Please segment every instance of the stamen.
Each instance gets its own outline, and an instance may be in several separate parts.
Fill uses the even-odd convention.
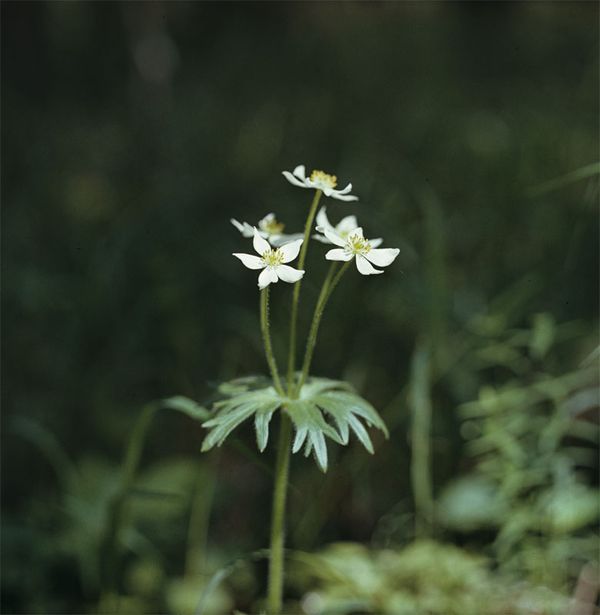
[[[278,266],[282,264],[284,257],[283,252],[279,249],[269,249],[262,254],[262,258],[264,262],[267,266]]]
[[[269,234],[281,234],[285,228],[284,224],[279,222],[274,218],[273,218],[266,222],[261,222],[258,227],[263,231]]]
[[[337,184],[337,177],[333,175],[328,174],[323,171],[319,170],[313,170],[310,177],[311,181],[318,183],[323,184],[330,188],[335,188]]]
[[[357,234],[350,235],[347,239],[347,249],[350,253],[355,254],[367,254],[372,248],[372,247],[368,240],[365,239]]]

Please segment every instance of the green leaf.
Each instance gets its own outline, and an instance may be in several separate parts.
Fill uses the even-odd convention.
[[[262,452],[264,451],[267,445],[269,436],[269,424],[274,412],[277,408],[271,411],[261,411],[256,413],[255,418],[255,425],[258,449]]]
[[[343,440],[335,429],[327,423],[318,407],[313,402],[301,399],[288,401],[285,405],[285,409],[291,418],[296,430],[296,435],[293,444],[292,452],[296,454],[306,442],[305,455],[308,456],[313,449],[319,467],[325,472],[327,468],[327,450],[324,435],[343,445]]]
[[[367,431],[357,418],[353,414],[349,413],[347,419],[350,426],[361,442],[368,451],[372,454],[374,454],[373,446]]]
[[[388,437],[389,435],[385,424],[373,406],[367,401],[358,395],[354,393],[343,391],[330,391],[323,394],[323,397],[340,402],[346,406],[348,411],[364,418],[368,424],[373,426],[381,430]]]
[[[272,386],[266,388],[257,390],[240,392],[227,399],[219,401],[214,404],[214,408],[221,413],[229,411],[246,404],[257,405],[275,403],[273,402],[282,403],[282,400]]]
[[[594,162],[556,178],[554,178],[536,186],[531,187],[528,191],[528,196],[533,197],[539,196],[551,191],[559,189],[565,186],[600,174],[600,162]]]
[[[303,386],[300,395],[300,399],[310,399],[323,392],[333,390],[354,392],[353,388],[349,383],[325,378],[317,378],[311,377],[309,381]]]
[[[220,384],[218,390],[222,395],[234,396],[247,391],[267,388],[271,384],[271,380],[262,375],[256,375],[237,378]]]
[[[227,437],[237,426],[257,411],[255,407],[246,405],[240,407],[235,410],[217,417],[203,424],[204,427],[209,427],[213,428],[209,433],[204,440],[201,448],[202,452],[209,450],[215,446],[220,446]]]
[[[242,390],[227,399],[214,403],[215,412],[214,417],[202,424],[206,428],[211,428],[202,445],[202,451],[207,451],[215,446],[220,446],[231,432],[244,421],[255,414],[255,425],[257,432],[257,442],[261,452],[266,447],[268,440],[268,425],[273,412],[280,407],[282,400],[271,386],[263,389],[248,391]]]
[[[198,404],[194,401],[184,396],[173,396],[175,397],[168,398],[161,401],[161,405],[165,408],[181,412],[193,419],[198,420],[204,420],[210,417],[210,413],[209,410]]]
[[[206,451],[215,446],[220,446],[231,432],[239,425],[254,414],[259,412],[268,413],[274,412],[280,405],[280,401],[276,401],[269,404],[254,402],[256,403],[246,403],[224,411],[216,417],[204,423],[203,426],[213,428],[206,437],[202,445],[202,452]]]
[[[292,452],[296,453],[302,449],[306,456],[313,454],[320,469],[326,471],[328,464],[326,437],[342,445],[348,444],[350,432],[354,433],[358,439],[369,452],[373,454],[373,445],[366,427],[375,427],[387,434],[386,426],[371,404],[356,394],[349,383],[323,378],[310,378],[302,388],[299,399],[290,399],[277,393],[266,377],[254,376],[232,380],[219,386],[219,392],[226,397],[215,403],[210,418],[202,424],[209,432],[202,443],[202,451],[207,451],[216,446],[220,446],[234,429],[253,416],[258,449],[263,452],[268,444],[270,423],[274,412],[281,408],[290,416],[295,430]]]
[[[546,313],[541,313],[534,316],[532,336],[530,343],[530,352],[533,357],[538,360],[544,358],[552,346],[556,336],[556,324],[552,316]]]
[[[387,428],[373,407],[365,400],[354,393],[347,391],[330,390],[314,397],[312,401],[320,408],[334,419],[343,443],[347,443],[349,439],[349,433],[351,429],[362,444],[370,453],[374,452],[373,446],[367,431],[358,417],[364,419],[368,426],[374,426],[383,431],[386,436],[388,435]]]
[[[476,474],[470,474],[453,481],[442,490],[437,508],[437,517],[447,528],[465,532],[473,531],[479,529],[499,526],[508,514],[509,504],[500,492],[495,482],[483,476]]]
[[[324,473],[327,469],[328,459],[327,453],[327,449],[324,436],[322,431],[313,430],[309,430],[309,434],[310,442],[314,450],[316,459],[319,466]],[[307,445],[305,453],[306,457],[311,452]]]

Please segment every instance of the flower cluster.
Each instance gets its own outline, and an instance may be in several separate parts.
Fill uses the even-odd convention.
[[[297,283],[303,276],[306,270],[296,269],[286,264],[297,258],[304,241],[309,239],[301,234],[284,234],[284,224],[277,220],[274,213],[269,213],[258,222],[256,226],[233,219],[230,221],[244,237],[253,239],[253,246],[258,256],[240,253],[233,253],[249,269],[262,270],[257,281],[260,290],[280,280],[290,283]],[[344,217],[335,226],[330,222],[324,205],[316,215],[316,233],[311,237],[320,242],[336,246],[325,254],[326,260],[348,262],[354,259],[358,272],[364,275],[382,274],[382,270],[375,267],[385,267],[391,264],[400,252],[398,248],[378,248],[383,242],[382,238],[366,239],[356,217],[352,215]],[[292,184],[299,187],[312,189],[325,196],[344,201],[355,201],[359,198],[350,194],[353,185],[349,182],[343,190],[336,190],[337,177],[315,169],[307,178],[304,165],[299,165],[291,172],[283,171],[284,177]]]
[[[233,253],[246,268],[259,271],[258,286],[260,290],[260,329],[270,377],[247,377],[222,384],[218,391],[224,397],[214,403],[212,415],[202,424],[208,431],[202,445],[202,452],[221,445],[238,426],[253,418],[258,449],[263,452],[268,445],[271,419],[279,413],[279,441],[274,484],[267,611],[275,615],[282,613],[285,507],[289,454],[303,451],[305,456],[313,455],[320,469],[325,472],[328,466],[327,439],[346,446],[352,433],[371,454],[375,451],[367,429],[374,427],[388,435],[385,424],[375,409],[355,392],[348,383],[311,376],[311,367],[321,321],[327,302],[353,259],[360,274],[367,275],[384,273],[380,268],[390,265],[400,252],[394,248],[380,248],[382,238],[366,239],[356,217],[352,215],[346,216],[335,225],[330,222],[325,207],[318,210],[322,195],[346,202],[357,201],[358,197],[351,194],[352,184],[338,190],[336,177],[322,171],[314,171],[307,177],[304,165],[299,165],[291,172],[283,171],[284,177],[294,186],[315,190],[302,234],[285,234],[283,224],[277,220],[274,213],[267,214],[255,226],[232,218],[231,223],[245,238],[251,238],[255,254]],[[320,243],[332,246],[325,254],[325,259],[331,261],[316,302],[300,369],[296,371],[299,298],[310,235]],[[280,371],[271,339],[269,313],[269,286],[281,280],[294,285],[290,310],[287,366],[286,373]],[[298,257],[298,268],[288,265]]]

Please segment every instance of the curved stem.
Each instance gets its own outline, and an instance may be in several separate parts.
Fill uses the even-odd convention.
[[[100,549],[102,581],[102,592],[101,605],[109,612],[113,609],[117,610],[118,604],[117,578],[119,566],[119,550],[118,537],[123,522],[124,512],[127,497],[135,480],[139,465],[146,436],[154,415],[161,406],[156,403],[149,403],[143,410],[137,420],[127,445],[118,488],[108,507],[108,511]]]
[[[292,433],[291,422],[284,412],[281,412],[281,420],[275,474],[272,509],[270,555],[267,604],[267,611],[269,615],[280,615],[282,606],[284,566],[285,513]]]
[[[272,376],[275,388],[280,395],[284,395],[284,393],[279,375],[275,358],[272,349],[269,324],[269,309],[268,305],[269,299],[269,286],[261,290],[260,297],[260,314],[261,330],[267,362]]]
[[[296,350],[297,327],[298,307],[302,279],[294,284],[290,321],[287,375],[287,385],[288,393],[291,393],[295,368]],[[319,202],[322,194],[322,190],[317,190],[312,201],[306,221],[304,232],[304,237],[299,256],[298,265],[298,269],[303,270],[311,231]]]
[[[216,456],[211,456],[210,464],[204,469],[204,462],[197,464],[196,480],[192,497],[187,534],[187,541],[184,568],[184,577],[191,578],[205,573],[206,569],[207,549],[207,542],[211,511],[213,505],[217,479],[216,472]]]
[[[348,261],[334,274],[337,268],[337,262],[332,263],[330,269],[324,282],[315,308],[307,342],[301,374],[295,394],[299,393],[308,376],[317,339],[318,331],[321,319],[326,305],[330,297],[349,265],[351,261]]]

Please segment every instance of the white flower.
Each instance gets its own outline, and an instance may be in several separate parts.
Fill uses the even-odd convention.
[[[272,283],[277,283],[279,279],[291,283],[295,283],[303,277],[305,271],[293,268],[285,264],[292,261],[298,256],[303,239],[298,239],[274,249],[259,233],[257,229],[253,227],[253,246],[259,256],[237,253],[233,253],[247,268],[256,270],[262,269],[258,279],[258,286],[262,290]]]
[[[390,265],[395,259],[399,253],[400,249],[392,248],[375,249],[371,241],[364,238],[362,228],[359,227],[350,233],[345,240],[340,238],[335,232],[325,229],[324,233],[330,242],[340,247],[328,251],[326,255],[326,260],[341,261],[349,261],[354,257],[356,260],[356,265],[359,272],[364,275],[379,274],[384,272],[374,268],[372,265],[383,267]]]
[[[319,234],[311,236],[315,239],[323,243],[330,244],[332,243],[324,233],[326,229],[331,233],[336,234],[340,239],[345,241],[349,234],[359,228],[356,216],[352,215],[344,217],[335,227],[331,224],[326,214],[326,207],[323,206],[316,215],[316,229]],[[371,248],[377,248],[384,240],[380,238],[370,240]]]
[[[285,178],[294,185],[299,187],[320,190],[328,197],[332,197],[344,201],[355,201],[359,198],[349,194],[352,189],[352,185],[350,182],[343,190],[335,190],[337,183],[337,177],[318,170],[313,170],[309,178],[305,177],[305,165],[299,165],[291,173],[287,171],[282,172]]]
[[[278,247],[285,244],[303,237],[301,233],[293,234],[285,234],[282,232],[284,228],[284,224],[277,221],[274,213],[269,213],[258,222],[258,231],[261,237],[266,239],[274,246]],[[229,221],[241,232],[242,236],[249,238],[254,236],[254,227],[246,222],[240,222],[234,218]]]

